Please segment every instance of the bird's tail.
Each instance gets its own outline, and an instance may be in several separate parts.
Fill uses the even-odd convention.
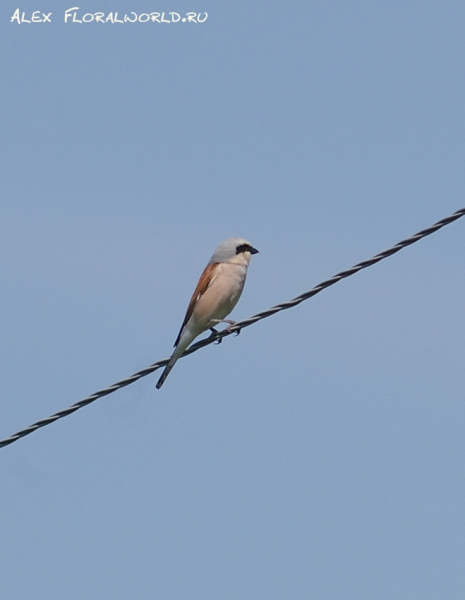
[[[156,385],[156,389],[160,389],[177,361],[196,336],[196,334],[193,334],[188,330],[181,335],[181,338],[172,355],[169,361],[161,375]]]
[[[156,385],[156,388],[159,389],[161,388],[164,382],[177,361],[177,356],[175,359],[173,355],[168,364],[166,366]]]

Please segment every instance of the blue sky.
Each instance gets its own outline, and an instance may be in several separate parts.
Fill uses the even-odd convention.
[[[1,70],[0,145],[2,170],[0,235],[1,313],[1,438],[169,355],[192,290],[218,242],[229,236],[247,237],[261,253],[253,257],[244,294],[231,317],[239,320],[286,300],[465,206],[465,5],[460,2],[237,2],[223,6],[209,0],[156,4],[143,0],[76,3],[83,13],[207,12],[205,23],[64,23],[64,2],[7,2],[0,9]],[[209,598],[427,599],[462,598],[464,591],[465,413],[464,402],[464,226],[463,219],[306,302],[180,361],[161,391],[154,390],[158,372],[1,450],[0,587],[3,598],[122,598],[202,599]],[[51,23],[10,23],[16,9],[52,13]]]

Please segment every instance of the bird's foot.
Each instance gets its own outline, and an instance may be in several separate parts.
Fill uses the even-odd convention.
[[[223,331],[227,331],[230,330],[235,324],[236,326],[236,321],[232,320],[224,319],[213,319],[209,322],[217,324],[220,323],[226,323],[230,326]],[[210,328],[210,330],[216,333],[219,333],[214,328]],[[241,331],[239,328],[235,333],[237,334],[235,335],[239,335]],[[222,340],[221,337],[218,341],[219,344]]]
[[[237,322],[236,321],[228,320],[227,321],[223,321],[229,324],[229,327],[226,328],[226,331],[230,331],[232,327],[236,325]],[[236,334],[237,337],[241,332],[241,330],[240,328],[233,332],[234,333]]]

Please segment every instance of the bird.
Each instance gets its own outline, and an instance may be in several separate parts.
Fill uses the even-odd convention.
[[[155,388],[160,389],[176,362],[196,337],[209,329],[215,334],[214,325],[224,322],[233,325],[234,321],[224,319],[229,315],[237,303],[242,293],[251,256],[260,252],[245,239],[234,237],[225,240],[219,244],[201,275],[190,301],[182,324],[174,345],[175,349],[157,383]]]

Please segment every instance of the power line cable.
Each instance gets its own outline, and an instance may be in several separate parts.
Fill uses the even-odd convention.
[[[465,208],[462,208],[451,215],[439,221],[429,228],[425,229],[367,260],[361,262],[349,269],[345,270],[322,282],[310,290],[289,301],[282,303],[242,321],[237,322],[233,325],[206,338],[194,344],[183,353],[182,358],[214,342],[219,342],[224,338],[234,333],[239,334],[242,329],[277,313],[294,307],[325,289],[345,278],[353,275],[361,270],[371,266],[382,260],[391,256],[406,247],[435,232],[465,215]],[[0,441],[0,449],[39,429],[67,416],[99,399],[135,382],[167,364],[169,359],[163,359],[121,381],[99,391],[65,409],[35,423]]]

